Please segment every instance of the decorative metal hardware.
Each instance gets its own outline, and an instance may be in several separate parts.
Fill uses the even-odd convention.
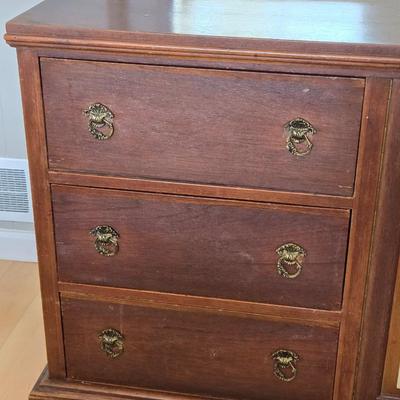
[[[118,253],[119,247],[118,240],[120,236],[116,230],[110,226],[106,225],[100,225],[90,230],[90,234],[95,237],[95,242],[94,244],[97,252],[104,256],[113,256]]]
[[[297,118],[288,122],[284,127],[285,132],[287,136],[286,143],[287,141],[286,147],[290,153],[296,156],[304,156],[310,153],[313,147],[310,137],[316,133],[316,129],[309,122],[302,118]]]
[[[124,337],[117,329],[109,328],[104,330],[100,333],[98,337],[100,341],[100,346],[102,351],[105,352],[108,357],[113,358],[119,357],[123,353],[124,349]]]
[[[293,279],[299,276],[302,270],[302,262],[305,256],[307,255],[305,249],[298,245],[294,243],[288,243],[279,247],[276,252],[279,256],[277,267],[278,273],[282,276],[286,278]],[[295,266],[295,272],[289,272],[288,268]]]
[[[279,379],[285,382],[291,382],[296,378],[297,374],[296,362],[301,358],[295,352],[287,350],[277,350],[272,354],[272,358],[274,361],[273,371],[275,376]]]
[[[88,117],[89,121],[88,125],[89,131],[96,139],[101,140],[106,140],[111,138],[114,132],[114,128],[113,121],[114,116],[110,109],[104,105],[100,103],[97,103],[90,105],[88,109],[84,110],[84,114]]]

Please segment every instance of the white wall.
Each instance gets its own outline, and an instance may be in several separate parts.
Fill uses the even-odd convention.
[[[26,158],[26,154],[22,114],[22,110],[18,77],[18,70],[15,49],[9,47],[2,38],[0,41],[0,157],[19,158]],[[12,18],[39,3],[41,0],[0,0],[0,25],[2,28],[2,33],[5,33],[5,23]]]
[[[0,34],[0,157],[11,158],[26,158],[26,153],[22,110],[16,53],[15,49],[7,45]],[[36,257],[33,229],[33,224],[29,223],[0,221],[0,259],[16,259],[24,261],[34,261]],[[6,22],[21,13],[37,4],[42,0],[0,0],[0,32],[4,35]]]

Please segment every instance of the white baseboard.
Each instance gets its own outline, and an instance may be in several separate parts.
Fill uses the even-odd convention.
[[[0,259],[21,261],[36,262],[37,260],[35,237],[34,231],[29,231],[6,229],[0,229]]]

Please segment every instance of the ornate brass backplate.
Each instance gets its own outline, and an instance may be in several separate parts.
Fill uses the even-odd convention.
[[[118,357],[124,352],[124,337],[117,329],[109,328],[102,331],[98,336],[100,343],[101,350],[106,353],[107,357],[114,358]]]
[[[302,262],[306,254],[306,250],[299,245],[292,243],[288,243],[279,247],[276,252],[279,256],[277,267],[278,273],[282,276],[286,278],[293,279],[299,276],[302,270]],[[294,272],[290,272],[289,270],[294,268]]]
[[[95,237],[95,242],[94,244],[97,252],[104,256],[113,256],[117,254],[119,249],[118,238],[119,240],[119,234],[115,229],[110,226],[106,225],[100,225],[90,230],[90,234]]]
[[[274,361],[273,371],[275,376],[279,379],[285,382],[289,382],[294,380],[297,375],[297,371],[296,364],[300,357],[295,352],[281,349],[276,351],[272,354],[272,358]]]
[[[316,133],[316,129],[309,122],[302,118],[297,118],[288,122],[284,127],[285,134],[287,135],[286,144],[288,151],[292,154],[296,156],[304,156],[310,153],[313,147],[310,137]]]
[[[110,109],[104,105],[100,103],[97,103],[90,105],[88,109],[84,110],[84,114],[88,117],[89,120],[88,125],[89,131],[96,139],[101,140],[105,140],[110,139],[114,132],[114,128],[113,121],[114,116]]]

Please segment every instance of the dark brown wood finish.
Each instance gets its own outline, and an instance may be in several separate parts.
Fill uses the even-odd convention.
[[[381,390],[385,357],[385,351],[375,352],[370,349],[386,349],[387,343],[391,310],[397,270],[397,266],[400,244],[400,209],[399,205],[400,191],[400,159],[398,152],[400,145],[400,79],[393,82],[391,109],[389,115],[386,142],[386,150],[384,156],[380,191],[376,211],[376,219],[370,264],[368,285],[366,293],[366,298],[360,358],[361,367],[359,373],[356,400],[376,397]]]
[[[348,265],[346,272],[343,308],[343,316],[340,335],[336,378],[335,383],[335,400],[350,399],[353,394],[356,372],[360,369],[359,350],[359,340],[365,295],[365,287],[368,277],[368,267],[371,255],[371,242],[374,232],[374,225],[378,196],[379,182],[381,173],[382,153],[385,140],[388,105],[391,93],[391,80],[367,79],[366,93],[363,114],[363,118],[356,185],[356,197],[355,208],[353,212],[349,246]],[[392,219],[389,225],[396,225],[396,221]],[[369,385],[368,379],[364,384]],[[372,398],[367,396],[364,400]],[[362,368],[368,368],[364,364]]]
[[[400,307],[400,275],[399,271],[400,259],[397,268],[397,274],[395,290],[391,314],[390,327],[386,350],[385,364],[382,387],[382,393],[389,394],[395,396],[400,397],[400,389],[398,386],[399,371],[400,363],[400,341],[398,333],[400,330],[400,315],[399,311]]]
[[[342,315],[342,311],[333,311],[268,304],[256,303],[232,300],[191,296],[184,296],[172,293],[163,293],[139,290],[110,287],[82,284],[59,282],[59,290],[66,296],[84,300],[109,301],[120,304],[143,305],[150,307],[194,310],[206,312],[209,310],[214,313],[217,309],[219,313],[238,316],[249,315],[255,318],[262,318],[280,322],[287,321],[298,323],[304,325],[330,327],[339,328]]]
[[[136,399],[165,400],[201,400],[208,399],[204,396],[185,395],[173,393],[163,393],[156,391],[123,387],[119,386],[96,384],[86,382],[84,383],[78,383],[71,381],[49,380],[46,369],[35,386],[31,394],[31,400],[52,400],[61,398],[65,398],[73,400],[119,400]],[[376,400],[398,400],[400,397],[388,395],[381,395]]]
[[[369,77],[395,79],[399,77],[399,69],[400,59],[387,64],[370,57],[365,59],[361,62],[345,58],[341,61],[330,59],[324,60],[320,57],[313,60],[298,58],[292,54],[283,54],[278,58],[274,56],[266,56],[258,52],[251,53],[244,57],[233,56],[227,51],[216,54],[206,52],[201,56],[196,53],[183,53],[167,48],[161,52],[152,46],[146,49],[142,48],[131,51],[119,51],[115,49],[111,51],[103,48],[97,50],[93,47],[77,46],[69,45],[67,53],[65,50],[66,46],[59,46],[52,44],[42,47],[34,47],[39,57],[93,61],[116,62],[143,65],[171,66],[182,67],[220,69],[236,71],[246,71],[280,73],[286,73],[302,75],[314,75],[365,78]]]
[[[47,370],[44,370],[33,390],[30,396],[30,400],[53,400],[58,399],[85,400],[130,400],[134,399],[165,400],[215,400],[215,397],[209,398],[203,395],[201,396],[175,393],[163,392],[138,388],[111,385],[97,384],[89,382],[78,382],[71,380],[63,380],[49,379]]]
[[[188,53],[194,58],[224,55],[237,60],[246,59],[255,61],[260,57],[265,57],[270,61],[288,59],[293,63],[301,60],[310,63],[340,63],[347,65],[375,63],[381,67],[399,65],[400,59],[400,34],[398,28],[400,6],[397,0],[378,2],[374,0],[336,1],[329,2],[306,0],[294,2],[287,0],[267,4],[254,0],[243,0],[239,1],[219,0],[216,6],[213,0],[193,0],[184,3],[170,0],[161,3],[155,0],[106,0],[102,2],[71,0],[67,3],[62,0],[49,0],[7,23],[7,40],[14,45],[94,49],[98,51],[151,53],[183,55]]]
[[[349,213],[345,211],[329,210],[216,200],[160,195],[150,195],[107,190],[52,186],[55,230],[59,279],[63,281],[133,288],[147,290],[205,296],[326,309],[339,309],[341,305],[342,289],[347,247],[347,234],[349,223]],[[286,243],[295,243],[303,247],[307,253],[302,263],[303,269],[297,278],[289,279],[279,275],[277,267],[278,256],[276,250]],[[99,225],[111,225],[119,234],[119,251],[115,256],[106,257],[96,251],[90,230]],[[293,274],[296,270],[295,266],[286,268]]]
[[[389,0],[268,2],[268,7],[262,1],[190,0],[186,2],[144,0],[50,0],[8,23],[6,40],[18,48],[33,183],[50,377],[43,375],[32,393],[31,400],[185,400],[207,397],[64,380],[64,336],[61,328],[59,290],[71,308],[69,319],[76,346],[66,346],[82,363],[76,362],[83,374],[92,372],[83,366],[91,361],[76,352],[83,350],[78,328],[82,323],[75,310],[88,308],[88,313],[99,321],[113,311],[101,311],[109,305],[119,310],[145,310],[144,313],[176,316],[181,323],[186,315],[207,321],[195,334],[210,335],[221,320],[232,327],[213,338],[225,348],[236,342],[231,339],[249,323],[251,330],[264,326],[286,327],[277,330],[279,338],[283,332],[330,332],[326,337],[329,348],[325,354],[323,334],[311,348],[316,361],[322,362],[321,353],[327,356],[328,365],[314,374],[314,379],[299,383],[311,396],[293,393],[289,382],[284,390],[293,395],[284,397],[308,400],[316,396],[333,400],[391,400],[381,388],[399,241],[398,204],[400,181],[398,164],[399,130],[400,29],[399,28],[400,2]],[[214,210],[215,203],[246,216],[249,212],[263,215],[274,210],[280,221],[297,209],[315,219],[344,220],[348,213],[352,214],[342,307],[339,311],[277,305],[276,297],[268,303],[57,281],[49,183],[62,192],[80,193],[74,200],[76,202],[90,193],[106,193],[102,188],[134,191],[138,193],[119,192],[122,198],[154,204],[154,199],[172,198],[172,202],[157,202],[162,205]],[[278,160],[280,167],[265,175],[268,184],[258,186],[259,176],[253,176],[245,168],[259,161],[259,147],[247,159],[234,159],[237,167],[244,168],[233,182],[220,157],[218,166],[214,158],[209,163],[215,169],[191,170],[185,166],[174,175],[160,175],[172,167],[166,146],[157,146],[164,136],[153,139],[151,153],[138,155],[157,163],[155,156],[169,162],[159,166],[160,176],[120,172],[127,165],[109,160],[138,162],[126,144],[138,128],[159,122],[160,127],[170,115],[160,111],[153,117],[147,108],[147,118],[129,111],[136,108],[141,96],[168,108],[182,102],[182,90],[166,97],[170,100],[155,99],[167,93],[165,82],[173,83],[174,87],[187,83],[212,82],[214,91],[205,85],[193,93],[189,89],[183,91],[188,101],[185,103],[204,111],[209,104],[208,143],[201,134],[193,145],[194,154],[204,156],[204,149],[214,156],[218,148],[211,141],[219,140],[220,153],[229,150],[218,135],[234,122],[248,129],[235,132],[236,137],[249,136],[263,122],[279,125],[275,118],[285,114],[283,103],[292,93],[291,110],[302,104],[302,110],[313,112],[322,124],[330,124],[330,148],[338,149],[340,137],[345,150],[320,159],[321,169],[298,168],[298,181],[284,182],[289,162]],[[82,98],[87,103],[89,94],[104,94],[104,99],[95,99],[108,105],[120,104],[116,92],[124,93],[128,103],[121,117],[120,110],[115,110],[115,121],[124,119],[131,128],[118,129],[127,136],[117,155],[107,154],[107,167],[102,163],[105,152],[86,152],[76,144],[83,124],[85,140],[91,139],[82,111],[88,104],[77,107]],[[252,362],[235,371],[254,385],[248,391],[238,378],[232,384],[223,385],[223,396],[230,393],[242,398],[267,398],[266,393],[282,395],[280,382],[267,381]],[[58,130],[58,166],[48,171],[41,78],[51,79],[53,111],[59,112],[48,116]],[[206,380],[201,374],[186,381],[179,375],[181,385],[187,385],[187,391],[208,392],[217,386],[208,383],[217,380],[221,384],[231,382],[229,372],[238,364],[236,357],[223,371]],[[176,146],[177,155],[190,140],[199,114],[175,111],[176,126],[185,126],[188,137]],[[297,90],[315,85],[310,92],[331,95],[305,105]],[[242,341],[238,353],[260,357],[256,343]],[[88,162],[82,155],[99,155],[97,166],[83,171],[80,164]],[[217,133],[218,117],[229,106],[235,114],[223,119],[225,123]],[[271,87],[279,81],[278,102],[268,94]],[[124,311],[122,317],[113,316],[122,330],[126,316],[136,312]],[[210,176],[223,172],[223,180],[201,179],[205,170]],[[139,94],[133,75],[146,78]],[[229,92],[230,100],[218,101],[219,89]],[[317,150],[324,137],[320,128],[314,138]],[[210,104],[196,103],[196,96],[205,96]],[[106,279],[121,279],[111,268]],[[343,185],[342,176],[351,177],[351,187]],[[249,113],[242,110],[251,99],[253,106]],[[340,174],[325,170],[327,161]],[[242,154],[247,144],[237,146],[235,153]],[[68,227],[72,224],[62,209],[63,220]],[[323,185],[316,180],[320,176],[330,177]],[[264,343],[262,334],[253,335],[258,343]],[[71,162],[68,169],[62,166],[63,157]],[[241,76],[252,82],[243,88]],[[155,369],[165,367],[152,358]],[[363,96],[359,147],[357,145]],[[190,351],[180,352],[180,357],[190,357]],[[334,367],[336,369],[333,393],[331,391]],[[341,91],[350,86],[353,96]],[[228,231],[229,235],[239,235],[240,230]],[[214,368],[216,364],[211,361],[202,364]],[[237,116],[255,117],[251,122]],[[284,186],[269,185],[271,179]],[[219,225],[209,234],[217,236]],[[171,344],[179,336],[168,336]],[[334,120],[339,131],[333,134]],[[199,231],[206,241],[205,228]],[[131,379],[123,368],[120,374]],[[91,219],[94,209],[86,210]],[[131,90],[118,83],[123,80]],[[70,190],[59,185],[76,186]],[[80,156],[70,155],[73,148]],[[144,338],[148,345],[158,345]],[[120,271],[130,270],[125,264]],[[98,370],[103,364],[93,363]],[[94,328],[84,322],[85,329]],[[353,182],[356,156],[356,176]],[[106,213],[115,213],[112,207]]]
[[[44,119],[42,105],[42,97],[40,76],[39,61],[35,53],[29,50],[18,49],[18,57],[26,133],[26,140],[29,158],[30,173],[32,190],[33,212],[34,210],[37,251],[38,256],[44,320],[48,364],[51,378],[65,378],[64,344],[63,340],[60,305],[58,292],[55,247],[53,232],[52,209],[50,187],[47,178],[47,157],[44,130]]]
[[[46,119],[49,165],[51,169],[131,177],[162,179],[180,181],[338,195],[352,195],[364,85],[364,81],[359,79],[341,79],[333,77],[312,77],[150,66],[43,59],[41,63]],[[311,123],[318,132],[311,138],[315,148],[307,156],[299,157],[288,153],[283,126],[297,117],[302,117]],[[84,110],[94,103],[103,103],[115,114],[115,132],[111,139],[103,141],[96,140],[88,131]]]
[[[70,299],[64,297],[62,302],[68,377],[80,380],[114,383],[178,392],[232,398],[265,399],[265,394],[276,400],[291,399],[327,400],[331,398],[337,341],[337,330],[333,329],[296,325],[198,312],[179,311]],[[289,384],[281,381],[274,376],[271,354],[280,349],[289,349],[299,354],[300,359],[297,364],[298,377]],[[116,329],[124,335],[124,353],[113,361],[101,351],[98,336],[101,331],[108,328]]]
[[[128,190],[138,191],[150,193],[166,193],[180,195],[187,195],[199,197],[206,197],[263,202],[286,204],[344,209],[351,209],[354,202],[354,197],[333,196],[301,193],[292,192],[292,193],[271,190],[230,187],[192,183],[187,183],[167,181],[158,181],[147,179],[146,180],[127,178],[75,173],[71,172],[49,171],[49,182],[56,184],[69,185],[85,187],[104,188]]]

